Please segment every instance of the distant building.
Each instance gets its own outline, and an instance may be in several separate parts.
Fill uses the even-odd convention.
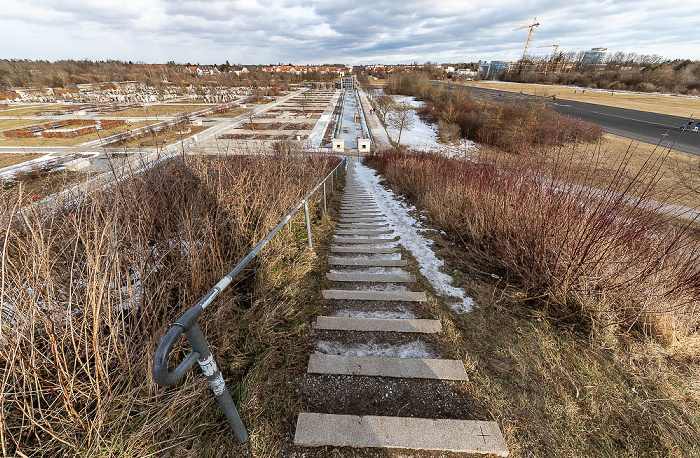
[[[356,86],[357,83],[355,75],[351,75],[349,76],[343,76],[341,79],[341,89],[347,89],[354,90]]]
[[[204,75],[211,76],[221,73],[215,66],[188,66],[187,68],[190,73],[194,73],[198,76],[202,76]]]
[[[597,47],[585,52],[582,61],[581,60],[582,65],[604,65],[609,57],[608,48],[601,47]]]
[[[477,71],[476,71],[469,69],[457,69],[456,72],[457,76],[460,77],[473,78],[477,75]]]
[[[508,70],[511,64],[510,62],[506,61],[483,61],[485,62],[479,61],[479,68],[478,72],[482,79],[497,79],[500,73]]]

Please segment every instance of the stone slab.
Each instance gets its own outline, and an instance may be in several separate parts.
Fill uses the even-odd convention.
[[[348,282],[365,282],[388,283],[415,283],[416,279],[415,276],[408,274],[371,274],[349,273],[327,273],[326,277],[329,281]]]
[[[393,233],[393,230],[387,229],[377,229],[373,230],[361,229],[340,229],[336,231],[336,235],[348,235],[369,236],[378,235],[389,234]]]
[[[400,252],[400,248],[390,247],[372,247],[350,246],[331,246],[331,252],[338,253],[359,253],[372,254],[389,253],[393,253]]]
[[[432,333],[438,333],[442,331],[441,323],[437,320],[427,319],[409,319],[375,318],[337,317],[329,316],[318,316],[314,326],[315,329],[347,331],[378,332]]]
[[[388,223],[380,223],[376,224],[366,223],[343,223],[338,225],[338,229],[383,229],[388,227]]]
[[[428,301],[425,293],[421,292],[391,291],[378,291],[356,290],[323,290],[322,294],[325,300],[359,300],[382,301],[424,302]]]
[[[356,266],[379,267],[402,267],[407,265],[407,261],[402,259],[375,259],[353,258],[347,258],[329,257],[329,265],[334,266]]]
[[[339,415],[303,412],[299,414],[294,441],[299,446],[332,446],[392,448],[469,453],[492,454],[506,458],[509,452],[497,423],[492,421],[411,418],[405,417],[371,416]]]
[[[336,355],[323,355],[311,354],[306,373],[337,375],[348,375],[380,377],[429,379],[459,381],[468,381],[468,377],[465,371],[463,363],[457,360],[410,358],[376,357],[363,357]]]
[[[379,238],[365,238],[343,237],[336,237],[334,240],[335,243],[363,244],[374,244],[395,242],[395,239]]]

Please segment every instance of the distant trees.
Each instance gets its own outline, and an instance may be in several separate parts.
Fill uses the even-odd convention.
[[[572,64],[568,70],[557,72],[549,71],[545,72],[540,69],[528,69],[526,64],[515,72],[503,73],[499,79],[515,82],[557,84],[616,90],[627,90],[645,92],[662,92],[695,95],[700,95],[700,61],[682,60],[665,60],[660,56],[618,52],[611,55],[603,65],[586,64],[583,59],[585,52],[558,53],[553,59],[540,59],[540,63],[550,62],[554,65],[563,63]]]

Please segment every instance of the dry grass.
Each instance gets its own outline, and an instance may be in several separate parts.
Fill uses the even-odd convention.
[[[573,176],[582,174],[563,156],[555,167],[545,166],[543,160],[526,158],[517,163],[495,165],[491,157],[483,156],[476,162],[458,161],[432,155],[415,155],[387,151],[369,158],[368,163],[378,169],[394,187],[426,208],[434,222],[481,255],[481,270],[495,272],[525,292],[525,300],[538,310],[545,310],[557,319],[590,333],[635,330],[672,340],[695,335],[700,324],[700,254],[700,243],[691,223],[677,223],[670,217],[628,203],[628,196],[647,198],[655,184],[653,178],[658,171],[654,162],[649,162],[636,179],[628,180],[624,161],[618,164],[618,173],[601,192],[590,192],[596,181],[577,176],[578,181],[588,186],[570,186]],[[586,171],[588,177],[595,177],[597,169],[590,166]],[[548,177],[542,171],[545,167],[552,171]]]
[[[576,101],[657,113],[690,118],[700,118],[700,99],[690,97],[643,93],[617,92],[613,94],[609,91],[586,90],[584,94],[582,90],[568,87],[537,84],[478,81],[474,82],[455,83],[465,85],[514,92],[550,97],[554,95],[559,99]]]
[[[31,160],[41,157],[44,154],[20,153],[0,153],[0,168],[3,168],[19,164]]]
[[[564,156],[570,163],[570,167],[578,172],[570,174],[573,183],[591,185],[597,188],[607,188],[614,179],[626,180],[628,184],[633,180],[654,179],[654,186],[649,189],[649,197],[653,199],[694,208],[700,203],[700,187],[693,191],[688,175],[695,175],[700,168],[700,157],[671,149],[636,141],[605,133],[599,143],[570,143],[552,151],[541,154],[545,166],[542,171],[550,177]],[[518,163],[523,159],[517,154],[507,153],[495,148],[490,148],[489,152],[503,164]],[[649,165],[649,160],[655,161],[658,168],[658,175],[638,174]],[[619,175],[619,168],[621,163],[625,163],[625,174]],[[592,175],[590,169],[596,170]]]
[[[9,116],[21,118],[22,117],[32,117],[36,115],[39,115],[44,112],[53,111],[58,111],[75,109],[75,106],[67,105],[32,105],[16,109],[8,109],[1,112],[3,116]]]
[[[151,132],[145,135],[128,139],[122,142],[111,144],[112,147],[134,148],[145,147],[151,148],[160,147],[170,144],[199,133],[211,127],[211,125],[205,125],[201,126],[194,126],[189,129],[190,132],[179,134],[177,128],[169,128],[164,131],[158,132]]]
[[[91,194],[46,214],[35,206],[25,207],[6,229],[3,248],[1,302],[9,305],[1,317],[0,375],[3,455],[144,456],[170,449],[178,455],[218,455],[222,449],[231,454],[273,455],[281,437],[288,435],[295,403],[288,380],[300,368],[301,349],[317,297],[306,284],[316,259],[306,248],[305,231],[298,217],[266,250],[264,256],[240,277],[200,321],[252,435],[250,445],[237,448],[201,374],[193,372],[177,387],[163,390],[152,383],[150,361],[164,329],[197,300],[259,240],[338,160],[330,157],[240,157],[186,157],[132,177],[117,186]],[[1,198],[3,214],[16,211],[21,201],[14,192]]]
[[[218,113],[216,112],[209,115],[206,117],[215,118],[234,118],[248,112],[252,110],[252,108],[235,108],[223,113]]]
[[[102,138],[136,129],[153,123],[153,121],[136,121],[129,124],[108,129],[104,129],[97,132],[82,136],[67,138],[46,138],[42,137],[24,138],[8,138],[0,137],[0,146],[40,147],[61,146],[75,146]]]
[[[29,120],[30,119],[22,120],[23,119],[16,120],[0,119],[0,131],[4,130],[17,128],[26,126],[30,126],[36,124],[41,124],[55,121],[55,119]]]
[[[678,314],[679,319],[696,320],[689,333],[675,333],[676,340],[643,337],[653,320],[644,319],[648,326],[620,326],[616,320],[581,323],[581,315],[571,310],[564,314],[547,304],[552,298],[525,285],[517,272],[527,268],[527,251],[548,259],[533,240],[525,240],[520,232],[543,232],[542,238],[555,240],[559,238],[536,221],[561,222],[564,218],[545,205],[532,205],[534,199],[522,193],[511,199],[514,188],[503,187],[500,182],[509,181],[513,170],[506,170],[500,177],[486,172],[487,166],[420,156],[399,156],[390,158],[373,158],[366,161],[377,166],[391,187],[404,194],[426,214],[431,227],[444,230],[445,236],[433,235],[436,253],[443,258],[456,283],[466,289],[478,306],[469,314],[457,314],[436,296],[426,278],[422,278],[415,262],[408,261],[413,273],[419,278],[419,288],[428,292],[434,316],[442,322],[445,339],[465,365],[469,374],[468,391],[485,407],[481,415],[498,421],[513,457],[575,456],[580,457],[620,456],[649,456],[680,457],[700,456],[700,339],[697,334],[697,306],[693,315]],[[571,301],[591,301],[612,306],[605,313],[611,313],[616,292],[601,284],[594,295],[581,290]],[[487,205],[471,202],[473,193],[484,202],[503,197],[492,213],[483,211]],[[501,249],[504,237],[510,237],[510,247],[523,252],[520,263],[513,260],[513,254]],[[474,240],[466,226],[472,224],[482,227],[482,240]],[[558,275],[556,265],[539,265],[553,280]],[[607,268],[624,276],[624,268],[610,263]],[[615,261],[622,263],[630,259],[617,252]],[[658,269],[659,275],[670,281],[668,270]],[[574,260],[571,252],[562,247],[562,255]],[[463,168],[473,168],[475,173],[463,173]],[[648,291],[640,284],[629,287]],[[697,276],[697,258],[692,266]],[[689,242],[697,244],[697,235]],[[636,265],[641,269],[646,259]],[[586,281],[596,281],[592,274]],[[633,242],[628,249],[636,250]]]
[[[209,105],[173,105],[164,104],[160,105],[153,105],[113,112],[102,115],[99,117],[165,117],[174,116],[185,113],[189,113],[212,107]]]

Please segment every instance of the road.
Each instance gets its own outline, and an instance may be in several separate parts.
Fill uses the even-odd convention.
[[[700,132],[686,131],[680,132],[678,127],[688,123],[688,119],[679,117],[636,110],[626,109],[556,98],[552,106],[557,112],[597,124],[606,132],[616,135],[656,145],[661,140],[661,147],[668,148],[675,142],[674,149],[683,152],[700,155]],[[440,84],[450,91],[456,87],[466,89],[476,100],[520,100],[531,101],[542,97],[505,91],[435,82],[436,85]],[[697,119],[700,119],[700,103],[699,101]]]

